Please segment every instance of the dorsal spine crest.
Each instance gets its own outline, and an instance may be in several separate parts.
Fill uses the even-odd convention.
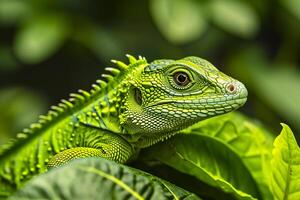
[[[95,81],[97,83],[92,85],[92,88],[89,92],[84,90],[78,90],[78,93],[71,93],[68,100],[62,99],[58,105],[53,105],[46,115],[40,115],[37,123],[32,124],[27,128],[23,129],[23,131],[17,134],[18,140],[12,140],[4,146],[0,151],[0,158],[8,155],[7,151],[11,150],[17,144],[23,144],[25,140],[37,137],[43,128],[47,128],[50,126],[52,121],[54,123],[65,116],[75,110],[79,110],[83,104],[87,104],[102,94],[103,89],[107,87],[109,83],[115,80],[115,77],[121,76],[129,72],[128,71],[142,63],[148,63],[144,57],[139,56],[138,59],[128,54],[126,56],[129,61],[129,66],[121,61],[111,60],[119,69],[111,67],[105,69],[112,74],[104,74],[101,76],[108,80],[106,81],[100,79]],[[31,135],[30,137],[27,135]]]

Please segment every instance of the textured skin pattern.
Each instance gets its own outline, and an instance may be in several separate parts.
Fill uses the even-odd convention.
[[[29,128],[18,134],[18,139],[0,150],[0,196],[9,194],[21,186],[35,175],[47,171],[48,167],[56,167],[76,158],[91,157],[103,157],[117,162],[124,163],[135,157],[140,148],[144,148],[170,137],[179,131],[197,122],[207,118],[232,111],[246,103],[247,91],[243,84],[219,71],[211,64],[205,60],[195,57],[189,57],[179,60],[157,60],[148,64],[145,58],[128,56],[129,60],[128,65],[118,61],[112,60],[119,68],[105,68],[111,73],[102,75],[107,81],[99,80],[93,86],[92,90],[88,92],[81,90],[77,93],[72,93],[70,100],[64,100],[56,106],[52,106],[48,114],[40,117],[38,123],[32,124]]]

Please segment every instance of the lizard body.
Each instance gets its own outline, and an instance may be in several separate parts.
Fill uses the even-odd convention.
[[[243,84],[221,72],[206,60],[196,57],[188,57],[178,60],[158,60],[148,63],[142,56],[137,59],[128,55],[129,61],[128,65],[120,61],[112,60],[119,68],[106,68],[111,73],[103,75],[106,81],[98,80],[89,93],[80,89],[78,94],[72,93],[70,100],[64,100],[56,106],[52,106],[48,114],[40,117],[38,122],[33,124],[28,128],[19,133],[16,140],[0,150],[0,196],[7,196],[35,175],[45,172],[50,167],[58,166],[76,158],[89,157],[103,157],[120,163],[124,163],[134,158],[139,149],[147,147],[170,137],[185,128],[204,119],[235,110],[244,104],[247,98],[247,91]]]

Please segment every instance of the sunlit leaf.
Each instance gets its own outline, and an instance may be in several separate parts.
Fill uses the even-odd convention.
[[[207,135],[221,141],[227,145],[238,154],[243,163],[244,163],[258,186],[261,193],[264,198],[262,199],[271,199],[271,194],[269,190],[269,184],[268,179],[271,175],[269,170],[270,166],[273,137],[269,132],[261,127],[258,123],[254,123],[253,121],[239,113],[235,112],[224,115],[219,116],[200,122],[189,128],[182,131],[184,133],[189,134],[193,133],[194,134]]]
[[[229,32],[238,36],[248,38],[256,34],[259,28],[259,21],[258,17],[254,11],[246,2],[234,0],[215,0],[210,3],[210,15],[214,23],[218,26]]]
[[[97,199],[101,200],[118,199],[147,199],[151,200],[164,199],[199,199],[198,197],[191,193],[174,185],[144,172],[100,158],[90,158],[78,160],[60,168],[52,170],[48,173],[39,176],[27,184],[25,187],[10,198],[11,199],[27,198],[32,199]]]
[[[238,199],[253,199],[253,197],[260,198],[260,192],[254,179],[245,165],[240,155],[239,155],[227,144],[240,141],[238,141],[228,139],[228,143],[224,142],[220,139],[216,137],[208,135],[196,133],[192,132],[189,134],[182,134],[175,136],[167,141],[156,145],[147,150],[146,155],[149,159],[159,160],[159,161],[172,167],[184,173],[194,176],[200,180],[225,192],[230,193]],[[236,134],[229,131],[230,134]],[[235,136],[236,140],[240,139]]]
[[[28,63],[37,63],[42,61],[46,59],[57,51],[61,46],[66,38],[68,31],[69,25],[65,17],[58,14],[56,15],[49,15],[45,16],[41,15],[37,15],[26,22],[17,33],[14,43],[14,47],[17,55],[23,62]]]
[[[291,200],[300,200],[300,149],[294,137],[293,133],[290,128],[286,124],[282,124],[283,128],[279,136],[275,139],[273,152],[272,167],[272,172],[271,187],[275,200],[284,200],[282,199]]]
[[[185,43],[193,40],[201,36],[206,29],[206,21],[204,13],[200,8],[196,2],[192,0],[151,0],[150,4],[151,13],[155,23],[163,35],[170,41],[174,43],[179,44]]]

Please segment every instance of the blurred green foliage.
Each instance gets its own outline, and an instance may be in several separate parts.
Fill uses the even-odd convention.
[[[39,95],[25,88],[11,87],[13,88],[6,88],[0,90],[0,114],[1,112],[0,119],[0,145],[4,144],[12,135],[16,133],[29,124],[32,123],[41,112],[45,112],[45,100]]]
[[[67,94],[79,88],[87,88],[101,73],[105,66],[109,66],[109,60],[113,58],[123,60],[126,53],[146,56],[149,61],[158,58],[179,58],[190,55],[200,56],[209,60],[225,73],[232,75],[246,84],[250,94],[248,102],[242,111],[266,124],[271,129],[278,133],[280,129],[279,122],[287,122],[297,134],[300,130],[300,76],[299,72],[300,60],[300,0],[255,0],[251,1],[239,0],[175,0],[121,1],[65,0],[61,1],[49,0],[0,0],[0,134],[1,144],[23,127],[34,121],[38,114],[44,113],[50,103],[55,104],[62,98],[66,98]]]

